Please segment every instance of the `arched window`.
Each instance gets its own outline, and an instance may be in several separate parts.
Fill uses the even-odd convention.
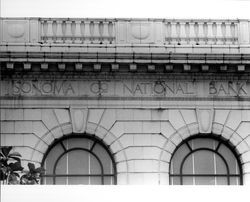
[[[83,135],[85,136],[77,135],[70,135],[60,139],[54,142],[45,155],[42,164],[45,169],[46,169],[46,173],[42,177],[42,184],[60,184],[64,185],[73,184],[84,184],[88,185],[97,184],[95,185],[105,184],[109,185],[112,184],[116,184],[116,172],[115,163],[113,158],[110,152],[107,147],[103,142],[98,139],[91,136]]]
[[[178,146],[173,155],[171,160],[170,167],[170,184],[175,185],[237,185],[242,184],[242,172],[240,164],[236,154],[228,143],[218,138],[213,137],[209,137],[200,135],[195,137],[190,138],[184,141]]]

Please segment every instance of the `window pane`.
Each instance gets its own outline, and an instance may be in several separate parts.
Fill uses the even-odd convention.
[[[89,150],[91,147],[93,143],[93,141],[88,139],[82,138],[70,138],[72,139],[68,139],[63,141],[65,146],[67,149],[78,148],[84,148]]]
[[[55,184],[60,185],[66,185],[67,183],[67,177],[56,177],[55,182]]]
[[[51,177],[43,177],[43,183],[42,181],[43,184],[52,185],[53,183],[53,178]]]
[[[67,174],[67,154],[63,155],[65,156],[62,156],[58,162],[55,172],[55,174]]]
[[[233,185],[239,185],[240,183],[240,177],[230,177],[230,184]]]
[[[216,177],[216,184],[219,185],[227,185],[228,183],[227,177]]]
[[[215,154],[213,155],[215,155],[216,163],[216,174],[227,174],[226,164],[225,163],[219,155]]]
[[[45,174],[52,174],[53,172],[53,168],[55,163],[58,158],[64,151],[61,145],[57,144],[54,148],[52,148],[50,152],[46,158],[45,165]]]
[[[114,177],[104,177],[104,184],[107,185],[113,185],[114,183]]]
[[[86,151],[79,150],[75,150],[68,153],[68,174],[89,174],[89,156],[91,154]]]
[[[95,156],[91,155],[90,156],[90,174],[102,174],[101,172],[101,168],[100,164],[96,158]]]
[[[180,185],[180,177],[171,177],[170,184],[173,185]]]
[[[68,184],[73,185],[77,185],[81,184],[84,185],[88,185],[90,181],[90,177],[68,177]]]
[[[193,185],[194,179],[193,178],[195,177],[183,177],[183,185]]]
[[[79,137],[65,140],[63,140],[62,143],[58,143],[51,151],[45,160],[44,166],[46,169],[47,174],[53,174],[53,168],[58,158],[61,154],[65,153],[59,160],[56,166],[55,171],[55,184],[102,184],[102,178],[98,176],[90,176],[93,175],[102,175],[102,165],[107,175],[108,174],[113,174],[114,170],[111,157],[109,156],[108,152],[104,149],[102,145],[95,141],[95,146],[94,141],[86,138],[77,138]],[[104,178],[106,184],[114,184],[114,176],[108,176]],[[46,184],[53,184],[53,177],[45,177],[43,183]],[[82,175],[91,175],[89,176],[66,176],[71,174]],[[65,175],[63,176],[56,176],[58,175]],[[92,151],[93,144],[94,146]],[[97,157],[94,156],[97,155]]]
[[[102,183],[101,177],[91,177],[90,180],[90,184],[93,185],[101,185]]]
[[[214,168],[214,157],[213,152],[205,150],[200,150],[202,151],[198,151],[193,154],[194,156],[194,164],[195,170],[194,174],[213,174],[215,173]]]
[[[188,156],[184,163],[182,173],[185,174],[194,174],[193,171],[193,154],[192,154]]]
[[[207,148],[212,149],[216,148],[217,143],[218,145],[217,141],[213,140],[214,139],[204,138],[199,138],[189,141],[193,143],[190,143],[190,146],[194,149],[203,148]]]
[[[93,151],[98,157],[101,161],[103,166],[104,172],[104,174],[112,174],[111,164],[111,160],[107,152],[104,148],[97,144],[94,148]]]
[[[195,184],[198,185],[215,185],[215,177],[195,177]]]
[[[180,169],[181,163],[186,155],[190,152],[190,151],[187,146],[186,144],[183,144],[175,153],[173,157],[171,162],[171,166],[172,170],[171,173],[176,174],[180,174]]]
[[[230,173],[231,174],[239,174],[239,169],[237,161],[234,155],[231,151],[231,150],[226,147],[225,145],[221,145],[218,151],[225,159],[226,160],[229,167]]]

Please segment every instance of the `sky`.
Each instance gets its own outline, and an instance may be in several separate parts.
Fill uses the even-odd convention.
[[[0,13],[0,17],[64,17],[101,18],[172,18],[186,18],[190,19],[205,18],[209,19],[213,18],[220,19],[250,19],[250,0],[0,0],[1,4]]]

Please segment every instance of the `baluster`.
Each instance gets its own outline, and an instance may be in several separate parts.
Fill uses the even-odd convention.
[[[75,21],[75,27],[76,25],[75,32],[75,43],[81,43],[81,21]]]
[[[213,27],[213,23],[212,22],[208,22],[207,24],[208,28],[208,33],[207,37],[208,39],[208,44],[213,44],[214,42]]]
[[[187,38],[185,32],[185,23],[184,22],[180,22],[180,36],[181,44],[187,44]]]
[[[89,32],[90,30],[90,39],[91,43],[93,43],[94,37],[94,30],[95,26],[94,28],[94,23],[92,20],[89,25],[89,30],[90,28]]]
[[[86,43],[90,43],[91,40],[90,39],[91,36],[90,31],[90,22],[88,21],[86,22],[84,22],[84,29],[85,27],[84,32],[84,39]]]
[[[48,43],[52,43],[53,41],[53,34],[52,27],[53,21],[52,20],[48,20],[47,23],[48,24],[47,37],[48,40],[47,41]]]
[[[109,22],[105,21],[103,23],[103,40],[106,44],[109,40],[109,36],[108,27],[108,23]]]
[[[83,37],[85,37],[84,33],[85,35],[86,24],[84,22],[83,20],[80,24],[81,36],[81,40],[83,44],[85,42],[85,38]]]
[[[201,45],[202,44],[205,44],[204,29],[203,28],[204,22],[198,22],[199,31],[198,36],[199,41],[197,42]]]
[[[232,33],[231,32],[231,23],[230,22],[226,22],[225,24],[226,28],[225,26],[226,31],[225,38],[227,44],[231,44],[233,41]]]
[[[177,23],[175,22],[170,23],[172,24],[172,42],[173,44],[177,44],[178,43],[177,36],[177,28],[176,30]]]
[[[103,33],[104,29],[103,22],[102,20],[99,24],[99,34],[100,36],[99,41],[101,45],[103,42]]]
[[[62,21],[61,20],[59,21],[58,19],[57,24],[57,30],[56,35],[57,39],[56,42],[58,43],[62,43],[63,42],[63,38],[62,25]]]
[[[72,38],[72,42],[75,43],[75,38],[76,40],[75,35],[76,29],[76,25],[75,21],[72,21],[71,26]]]
[[[99,22],[95,21],[92,23],[94,23],[93,26],[93,42],[96,43],[100,43],[100,39],[99,28]]]
[[[176,32],[177,44],[180,45],[181,44],[180,41],[181,41],[180,38],[180,24],[181,23],[177,22],[175,28],[176,28]]]
[[[64,21],[63,20],[61,25],[62,27],[62,36],[63,34],[62,39],[64,43],[66,39],[66,22]]]
[[[168,44],[171,44],[172,36],[172,26],[171,22],[168,22],[164,25],[166,25],[166,39],[168,42]]]
[[[217,44],[217,25],[214,21],[212,24],[212,31],[214,44]]]
[[[235,27],[236,29],[235,23],[231,23],[230,27],[230,31],[232,39],[232,43],[235,44],[236,38],[236,31]]]
[[[57,30],[57,22],[55,21],[53,21],[52,26],[53,38],[53,42],[56,42],[57,38],[56,34]]]
[[[199,43],[199,26],[197,22],[195,22],[194,25],[195,41],[195,44],[198,45]]]
[[[235,37],[235,42],[239,43],[239,31],[238,33],[239,30],[239,26],[238,28],[239,24],[237,23],[238,24],[234,23]]]
[[[109,22],[108,25],[109,41],[111,44],[114,39],[114,27],[112,22]]]
[[[195,44],[195,33],[194,22],[190,22],[189,24],[190,28],[190,35],[189,33],[190,42],[191,44]]]
[[[72,22],[68,20],[66,22],[65,36],[66,38],[65,42],[68,43],[72,43],[72,38],[71,40],[72,35],[71,24]]]
[[[191,23],[187,22],[185,24],[185,30],[186,40],[189,45],[190,42],[190,24]]]
[[[47,21],[41,21],[42,32],[41,37],[42,35],[42,40],[43,42],[47,42],[47,36],[48,26]]]
[[[217,22],[217,44],[224,44],[225,42],[225,23],[223,22]]]
[[[202,27],[203,31],[204,43],[207,44],[208,40],[208,26],[207,22],[204,22],[203,25],[203,29]]]

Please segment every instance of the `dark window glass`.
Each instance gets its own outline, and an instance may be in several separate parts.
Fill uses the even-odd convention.
[[[116,183],[116,181],[114,161],[110,153],[104,144],[100,141],[93,138],[84,137],[80,138],[75,136],[71,136],[71,138],[65,138],[60,141],[55,142],[47,154],[43,162],[43,164],[46,170],[45,174],[42,179],[43,184],[60,184],[65,185],[70,184],[74,185],[79,184],[94,185],[107,184],[111,185]]]
[[[237,160],[236,155],[230,147],[230,145],[218,139],[214,138],[205,137],[198,136],[198,137],[189,139],[184,141],[176,150],[171,160],[170,167],[170,184],[177,185],[237,185],[242,184],[242,176],[240,167],[238,159]]]

